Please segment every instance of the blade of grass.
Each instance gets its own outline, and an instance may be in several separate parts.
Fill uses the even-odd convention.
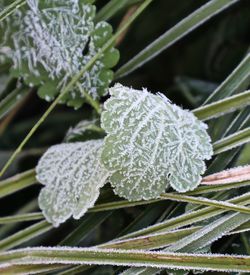
[[[38,213],[33,213],[19,214],[11,216],[4,217],[0,217],[0,224],[16,223],[19,222],[34,221],[43,219],[44,217],[41,212],[36,212]]]
[[[169,194],[164,194],[160,196],[164,198],[164,199],[173,200],[173,201],[190,203],[195,204],[206,206],[211,206],[222,209],[236,211],[236,212],[250,214],[250,208],[242,206],[235,205],[231,203],[218,201],[202,197],[194,197],[183,195],[178,194],[174,194],[168,193]]]
[[[204,230],[205,226],[198,225],[200,226],[194,226],[187,228],[164,232],[161,232],[128,239],[120,240],[113,240],[107,243],[102,244],[95,247],[101,248],[124,249],[134,249],[132,248],[141,249],[156,249],[168,246],[170,243],[177,247],[177,242],[183,238],[189,236],[194,233],[200,230]],[[236,219],[235,214],[229,216],[226,220],[230,222],[230,224],[224,224],[223,220],[220,224],[223,224],[223,228],[227,231],[225,232],[221,230],[216,230],[218,235],[220,231],[222,235],[229,235],[236,234],[243,231],[250,230],[250,222],[245,221],[249,219],[249,215],[244,215],[247,218],[242,218],[243,215],[239,217],[240,221],[238,224],[238,215]],[[196,246],[196,250],[200,248],[200,244]],[[199,236],[205,236],[204,232]],[[231,227],[229,231],[229,225],[234,227]],[[188,252],[187,250],[182,252]],[[193,248],[193,252],[195,251]]]
[[[141,229],[150,225],[157,221],[157,217],[158,217],[165,213],[165,211],[170,211],[172,207],[172,203],[171,205],[170,203],[166,210],[165,202],[161,203],[162,202],[151,205],[148,205],[143,211],[143,212],[138,215],[130,224],[121,231],[119,233],[117,237],[119,237],[125,234]]]
[[[133,232],[122,237],[116,240],[122,240],[141,236],[158,232],[164,232],[177,229],[184,226],[216,216],[226,211],[226,210],[217,209],[214,207],[206,207],[206,208],[181,215],[177,217],[149,227],[144,229]],[[17,233],[0,241],[0,249],[9,249],[21,244],[26,241],[46,232],[53,227],[45,221],[42,221]],[[226,202],[242,205],[246,205],[250,203],[250,197],[249,192],[239,197],[234,198]]]
[[[21,151],[26,144],[47,117],[53,110],[63,97],[66,94],[75,86],[78,81],[87,70],[89,70],[98,59],[104,51],[105,52],[116,40],[134,21],[144,10],[153,0],[145,0],[138,8],[136,11],[129,19],[112,37],[99,51],[79,72],[78,74],[73,77],[71,81],[67,84],[65,88],[63,88],[59,95],[50,106],[38,121],[32,128],[25,138],[23,140],[15,151],[2,169],[0,173],[0,177],[3,176],[3,175],[8,168],[16,157]]]
[[[202,221],[209,218],[214,217],[221,214],[225,212],[227,210],[217,209],[213,207],[205,207],[205,208],[180,215],[178,216],[162,222],[134,232],[123,236],[119,238],[120,240],[128,238],[132,238],[144,235],[151,234],[158,232],[166,231],[175,230],[184,226],[190,225],[197,222]],[[249,193],[247,193],[243,195],[229,200],[227,200],[227,202],[239,205],[248,205],[250,202],[250,197]]]
[[[250,77],[250,51],[235,69],[224,81],[206,100],[203,104],[208,104],[213,102],[227,97],[233,94],[243,91],[249,85]]]
[[[60,243],[61,246],[73,246],[77,245],[85,238],[98,226],[109,217],[112,213],[111,210],[110,212],[98,213],[94,213],[90,214],[90,216],[83,220],[83,222],[73,231],[62,241]]]
[[[234,148],[245,144],[249,142],[250,142],[250,127],[249,127],[245,129],[237,132],[222,139],[218,141],[213,144],[214,151],[214,155],[224,152],[225,152]]]
[[[236,167],[213,174],[209,176],[203,177],[202,182],[204,184],[210,185],[219,184],[225,184],[234,182],[238,182],[249,181],[250,179],[250,165],[245,165],[247,166],[242,166]]]
[[[197,230],[202,227],[197,226],[189,228],[181,229],[175,231],[167,232],[152,234],[135,238],[128,239],[117,241],[115,240],[105,244],[100,245],[96,246],[99,248],[120,249],[146,249],[144,250],[156,249],[164,247],[177,241],[184,237],[185,237],[197,231]]]
[[[12,265],[5,268],[3,267],[1,270],[2,274],[7,275],[11,275],[15,274],[15,275],[34,274],[40,274],[38,275],[46,274],[50,274],[49,272],[67,267],[67,265],[58,264],[50,265],[41,265],[37,264],[39,265],[31,265],[33,266],[27,265],[20,265],[18,266]]]
[[[48,223],[45,221],[41,221],[22,230],[0,241],[0,250],[7,250],[17,246],[42,234],[52,229],[52,225]]]
[[[234,111],[238,109],[241,109],[249,105],[250,105],[250,90],[244,92],[228,98],[214,102],[210,104],[202,106],[194,110],[193,113],[201,120],[207,120],[209,119],[218,117]]]
[[[31,200],[23,206],[18,209],[15,214],[17,215],[20,214],[27,214],[27,212],[34,211],[37,207],[37,200],[35,199],[33,199]],[[1,239],[6,236],[7,236],[7,234],[14,230],[14,228],[18,225],[15,223],[8,223],[10,224],[6,224],[0,227],[0,237]]]
[[[37,264],[82,264],[109,265],[126,266],[151,267],[177,269],[226,271],[231,272],[250,271],[250,257],[246,256],[237,256],[214,254],[190,254],[176,253],[150,252],[138,250],[122,250],[100,249],[74,248],[63,247],[61,248],[49,248],[40,247],[36,248],[32,248],[15,250],[10,252],[0,253],[1,268],[7,269],[13,265],[24,265],[28,264],[32,265]]]
[[[165,249],[163,251],[170,252],[177,252],[190,253],[194,253],[201,250],[205,248],[212,243],[225,235],[239,226],[243,224],[250,219],[250,215],[242,214],[238,213],[234,213],[222,217],[215,220],[195,231],[187,236],[185,236]],[[158,273],[160,271],[157,269],[151,269],[146,271],[148,275],[153,275]],[[130,269],[132,275],[133,274],[136,273],[135,267]]]
[[[176,251],[181,252],[189,253],[190,252],[194,253],[198,250],[204,248],[225,235],[229,232],[235,229],[246,222],[250,220],[250,215],[243,214],[237,213],[232,213],[234,214],[229,214],[218,219],[213,221],[196,232],[178,241],[166,249],[169,251],[176,252]]]
[[[192,195],[196,195],[207,194],[212,192],[216,192],[230,190],[237,188],[245,187],[250,185],[250,181],[241,181],[243,182],[239,182],[229,183],[221,185],[217,185],[201,186],[196,189],[196,190],[188,192],[185,194]]]
[[[213,206],[217,205],[217,208],[220,208],[228,210],[233,210],[245,213],[245,210],[248,214],[249,209],[244,207],[236,206],[238,205],[230,204],[224,205],[218,201],[208,200],[208,201],[204,198],[191,197],[183,195],[177,195],[173,193],[169,193],[167,194],[162,194],[161,198],[156,200],[151,201],[150,200],[150,204],[159,202],[165,200],[171,199],[174,201],[180,201],[194,203],[201,205],[209,205]],[[96,204],[93,208],[89,209],[88,213],[97,213],[105,211],[108,211],[132,207],[149,204],[149,201],[143,201],[131,202],[124,200],[120,200],[122,201],[108,202],[109,203]],[[205,186],[201,186],[195,190],[185,193],[188,195],[197,195],[206,194],[212,192],[216,192],[228,190],[232,190],[234,188],[238,188],[248,186],[250,185],[250,181],[245,181],[243,182],[235,183],[231,183],[215,186],[217,185]],[[0,223],[10,223],[26,221],[34,221],[43,217],[41,211],[36,213],[29,213],[0,218]],[[159,209],[159,206],[155,207]],[[152,218],[156,217],[154,215]],[[155,214],[155,211],[152,212]]]
[[[166,32],[148,46],[129,61],[125,64],[116,72],[115,77],[120,78],[132,72],[161,53],[163,51],[188,34],[192,31],[197,28],[217,14],[221,12],[230,6],[239,1],[237,0],[212,0],[198,9],[192,13],[187,17],[181,21],[175,26]]]
[[[17,103],[21,102],[24,97],[28,94],[28,92],[27,88],[23,88],[23,87],[21,88],[17,88],[6,96],[0,103],[0,119],[8,113],[12,108],[16,106]]]
[[[2,181],[0,181],[0,198],[4,197],[18,191],[30,186],[36,183],[35,172],[33,169],[22,173],[18,174],[12,177]]]
[[[17,0],[15,1],[8,6],[3,10],[0,13],[0,23],[14,12],[22,6],[26,4],[26,0]]]
[[[227,166],[232,160],[238,152],[239,152],[240,148],[236,148],[231,150],[227,152],[222,153],[219,155],[215,157],[215,158],[209,166],[206,172],[207,175],[218,172],[226,168]],[[223,137],[232,134],[238,130],[241,130],[245,128],[250,118],[250,108],[248,107],[247,107],[239,113],[239,114],[229,126]]]
[[[136,4],[140,2],[142,2],[142,0],[132,0],[134,1],[128,0],[110,0],[103,8],[99,10],[95,18],[96,23],[97,22],[102,21],[106,21],[110,19],[116,14],[123,9],[130,5]]]
[[[250,223],[249,221],[241,225],[231,232],[227,234],[229,235],[237,234],[239,233],[246,232],[250,231]]]

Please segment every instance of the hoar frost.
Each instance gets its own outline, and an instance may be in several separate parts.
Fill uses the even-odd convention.
[[[206,131],[207,125],[197,119],[191,112],[184,110],[170,102],[164,95],[160,94],[155,95],[150,93],[145,89],[141,91],[128,88],[118,84],[110,89],[111,98],[104,103],[105,110],[102,115],[102,127],[107,133],[101,158],[104,165],[111,173],[110,181],[116,194],[129,200],[153,199],[159,197],[165,190],[169,184],[176,190],[180,192],[191,190],[197,187],[206,168],[204,160],[210,159],[212,155],[212,147],[210,138]]]
[[[70,143],[57,145],[50,147],[40,160],[36,168],[37,180],[46,186],[41,191],[39,197],[39,205],[46,219],[56,227],[72,216],[76,219],[78,219],[83,216],[88,209],[93,206],[99,195],[100,189],[105,183],[109,174],[107,170],[100,164],[100,149],[103,144],[103,140],[93,140],[93,141]]]
[[[13,60],[14,66],[13,74],[16,76],[21,75],[29,85],[33,86],[41,83],[45,88],[38,91],[39,95],[47,101],[51,101],[58,93],[60,88],[64,87],[72,77],[78,73],[99,51],[102,46],[112,36],[112,28],[107,22],[102,22],[94,23],[95,11],[95,6],[78,0],[47,0],[43,1],[39,0],[27,0],[27,5],[13,15],[12,22],[6,22],[8,27],[4,34],[8,39],[2,37],[0,43],[0,53],[8,49],[7,56]],[[79,81],[83,90],[94,98],[97,98],[105,94],[108,86],[112,80],[113,76],[112,68],[117,62],[119,58],[119,54],[117,50],[111,47],[95,61],[93,65],[87,70]],[[76,108],[80,107],[84,101],[84,95],[77,88],[67,94],[61,101]],[[8,47],[4,47],[5,41],[12,41]],[[17,20],[17,13],[21,13]],[[1,27],[5,28],[5,24]]]

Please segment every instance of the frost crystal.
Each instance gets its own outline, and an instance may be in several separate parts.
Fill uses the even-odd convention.
[[[42,210],[45,217],[50,222],[56,227],[72,216],[76,219],[78,219],[83,216],[87,209],[93,206],[99,195],[99,190],[105,183],[108,176],[108,172],[101,165],[99,161],[100,155],[100,149],[103,144],[103,140],[94,140],[92,141],[64,144],[52,146],[41,158],[36,168],[37,180],[46,186],[41,191],[39,197],[39,205]]]
[[[79,9],[72,8],[72,1],[61,1],[54,1],[53,5],[51,4],[53,1],[44,1],[48,3],[41,5],[39,0],[27,0],[30,9],[26,12],[20,32],[15,37],[15,43],[14,62],[16,67],[22,66],[23,58],[27,60],[30,71],[38,75],[41,74],[36,70],[39,62],[49,74],[51,78],[61,77],[65,72],[70,75],[77,72],[82,63],[82,52],[88,41],[90,33],[94,30],[93,15],[93,6],[87,5],[79,5]]]
[[[107,22],[102,22],[94,23],[95,11],[95,6],[78,0],[27,0],[27,6],[19,11],[21,15],[18,20],[11,18],[19,28],[12,28],[4,32],[4,36],[8,37],[11,41],[6,48],[6,39],[2,36],[0,43],[0,56],[2,51],[8,49],[7,57],[12,58],[14,64],[13,75],[17,76],[21,75],[29,85],[44,85],[43,89],[39,90],[39,95],[47,101],[53,100],[63,86],[75,75],[98,53],[100,49],[112,35],[112,28]],[[119,58],[119,52],[112,47],[98,58],[79,81],[83,90],[94,98],[97,98],[106,93],[108,86],[112,80],[113,76],[112,68],[117,62]],[[84,96],[77,88],[69,93],[62,99],[62,103],[66,103],[70,106],[77,108],[83,104],[84,100]]]
[[[128,88],[118,84],[110,89],[111,98],[105,102],[105,110],[102,115],[102,127],[108,134],[105,140],[104,147],[101,158],[104,165],[112,174],[110,181],[112,185],[115,189],[115,193],[130,200],[150,199],[159,197],[165,190],[169,183],[176,191],[183,192],[194,189],[201,182],[201,175],[205,170],[205,159],[210,159],[212,152],[211,140],[206,131],[207,125],[200,121],[190,112],[170,103],[164,95],[160,94],[154,95],[145,90],[141,91]]]

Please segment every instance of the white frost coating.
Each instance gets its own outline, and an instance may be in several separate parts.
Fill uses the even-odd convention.
[[[27,11],[22,24],[20,28],[20,32],[15,35],[16,47],[14,58],[16,67],[20,66],[23,58],[27,59],[30,69],[34,70],[40,62],[53,78],[61,76],[62,71],[67,72],[70,74],[79,70],[82,58],[82,51],[87,42],[90,33],[94,28],[91,16],[88,20],[91,11],[89,6],[81,6],[82,14],[77,12],[72,12],[72,4],[69,0],[67,5],[65,1],[57,1],[53,4],[56,6],[45,8],[40,6],[40,0],[27,0],[30,9]],[[17,46],[24,44],[21,49]],[[49,3],[52,1],[45,1]]]
[[[170,102],[164,95],[160,94],[155,95],[150,93],[144,89],[142,91],[131,89],[118,84],[110,89],[111,98],[104,103],[105,110],[102,115],[102,127],[108,134],[105,139],[104,148],[102,152],[102,161],[105,166],[112,174],[110,180],[112,185],[115,189],[115,193],[130,200],[150,199],[159,197],[165,190],[169,183],[176,190],[180,192],[191,190],[198,186],[201,180],[201,175],[205,170],[205,165],[204,160],[210,159],[212,155],[212,147],[210,138],[206,131],[207,125],[197,119],[191,112],[184,110]]]
[[[132,267],[126,270],[121,273],[118,274],[121,275],[154,275],[159,274],[161,270],[154,268],[149,268],[151,267],[146,268],[140,267]]]
[[[65,142],[71,142],[78,138],[78,137],[82,137],[86,132],[90,131],[95,130],[95,126],[97,129],[98,125],[97,127],[98,120],[96,119],[92,119],[94,120],[85,120],[81,121],[76,125],[75,126],[70,128],[66,134],[65,138]]]
[[[13,260],[8,260],[8,256],[14,257],[15,265],[22,266],[22,265],[39,264],[71,264],[75,265],[82,264],[126,266],[161,268],[165,268],[187,270],[209,270],[231,272],[246,271],[246,265],[249,266],[250,257],[243,255],[213,254],[208,253],[204,254],[173,253],[138,250],[125,250],[105,249],[87,248],[65,247],[33,247],[29,248],[18,249],[0,253],[1,258],[6,258],[5,262],[0,263],[0,268],[4,265],[9,264],[13,264]],[[225,261],[230,264],[226,265],[225,266]],[[194,261],[199,258],[198,262]],[[216,260],[216,263],[211,261]]]
[[[108,172],[101,165],[99,161],[100,155],[100,149],[103,144],[103,140],[94,140],[92,141],[64,144],[52,146],[41,158],[36,168],[37,180],[46,186],[41,191],[39,197],[39,205],[46,219],[56,227],[72,216],[76,219],[81,218],[89,208],[93,206],[99,195],[99,190],[105,183],[108,176]]]
[[[101,22],[95,25],[94,23],[95,7],[89,4],[82,4],[77,0],[52,0],[41,1],[37,0],[26,0],[29,7],[27,12],[23,15],[23,19],[20,24],[19,31],[13,35],[14,50],[12,58],[14,63],[14,68],[22,68],[24,62],[35,76],[41,76],[41,68],[46,71],[51,79],[60,79],[60,86],[64,86],[67,82],[69,78],[78,73],[97,53],[99,49],[95,44],[95,40],[103,39],[101,30],[109,30],[110,26],[106,22]],[[80,81],[84,90],[94,98],[98,97],[98,88],[104,86],[104,81],[99,77],[102,70],[105,66],[101,60],[97,60],[93,66],[86,72]],[[92,33],[100,31],[92,37]],[[71,94],[72,100],[74,99],[73,91]]]
[[[180,252],[191,253],[196,252],[202,249],[211,244],[228,233],[246,222],[250,219],[250,217],[248,214],[236,213],[232,213],[234,214],[229,214],[218,219],[201,228],[201,229],[188,236],[181,239],[166,249],[165,251],[170,252]]]
[[[207,176],[202,179],[202,184],[224,184],[241,182],[250,180],[250,165],[245,165],[247,166],[242,166],[236,167],[229,169]]]

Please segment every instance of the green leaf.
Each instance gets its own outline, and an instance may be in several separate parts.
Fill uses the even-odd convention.
[[[60,88],[64,87],[69,80],[97,54],[99,50],[112,36],[112,26],[105,22],[99,22],[94,25],[95,10],[95,6],[88,3],[81,3],[77,1],[47,1],[43,2],[35,0],[28,2],[28,8],[22,11],[22,17],[19,18],[19,26],[12,36],[14,44],[11,48],[12,52],[9,57],[13,59],[14,67],[12,71],[12,76],[22,76],[26,83],[31,86],[39,86],[38,95],[47,101],[51,101],[59,94]],[[95,99],[99,98],[106,94],[109,85],[113,78],[113,73],[110,69],[117,64],[119,57],[119,51],[110,46],[93,65],[81,78],[79,82],[88,95]],[[85,102],[85,95],[78,89],[73,89],[61,99],[61,103],[64,103],[77,109]]]
[[[95,63],[98,59],[102,57],[104,52],[109,49],[120,35],[133,23],[136,19],[150,4],[153,0],[145,0],[138,8],[135,12],[116,33],[112,36],[94,56],[88,61],[86,65],[81,68],[79,72],[75,74],[69,82],[60,92],[58,96],[37,122],[32,128],[11,156],[0,172],[0,178],[5,173],[8,168],[29,140],[48,116],[62,99],[75,87],[78,82],[85,74]]]
[[[175,26],[166,32],[153,42],[124,65],[116,72],[115,77],[118,78],[122,77],[132,72],[161,53],[164,50],[171,46],[179,40],[204,23],[225,9],[239,1],[240,0],[213,0],[210,1],[181,21]]]
[[[244,92],[228,98],[214,102],[213,103],[202,106],[194,110],[193,112],[199,119],[203,120],[207,120],[209,119],[218,117],[234,111],[238,109],[241,109],[249,105],[250,105],[250,90]]]
[[[175,105],[170,103],[163,95],[153,95],[145,90],[141,91],[130,89],[117,84],[116,86],[110,89],[111,98],[104,103],[105,110],[102,114],[102,126],[108,134],[105,140],[104,146],[101,157],[104,165],[112,174],[110,180],[116,194],[129,200],[134,200],[158,198],[165,190],[169,183],[175,189],[181,192],[192,190],[201,182],[201,175],[205,170],[205,165],[204,160],[210,158],[212,154],[212,148],[210,143],[210,139],[206,131],[207,126],[203,123],[197,120],[191,112],[185,111]]]
[[[46,219],[56,227],[58,226],[72,216],[76,219],[81,218],[89,208],[93,206],[99,195],[100,188],[105,184],[109,174],[101,165],[99,161],[100,148],[103,146],[103,140],[93,140],[84,142],[63,144],[52,146],[41,158],[36,168],[37,178],[38,181],[46,186],[42,189],[39,196],[39,205]]]

